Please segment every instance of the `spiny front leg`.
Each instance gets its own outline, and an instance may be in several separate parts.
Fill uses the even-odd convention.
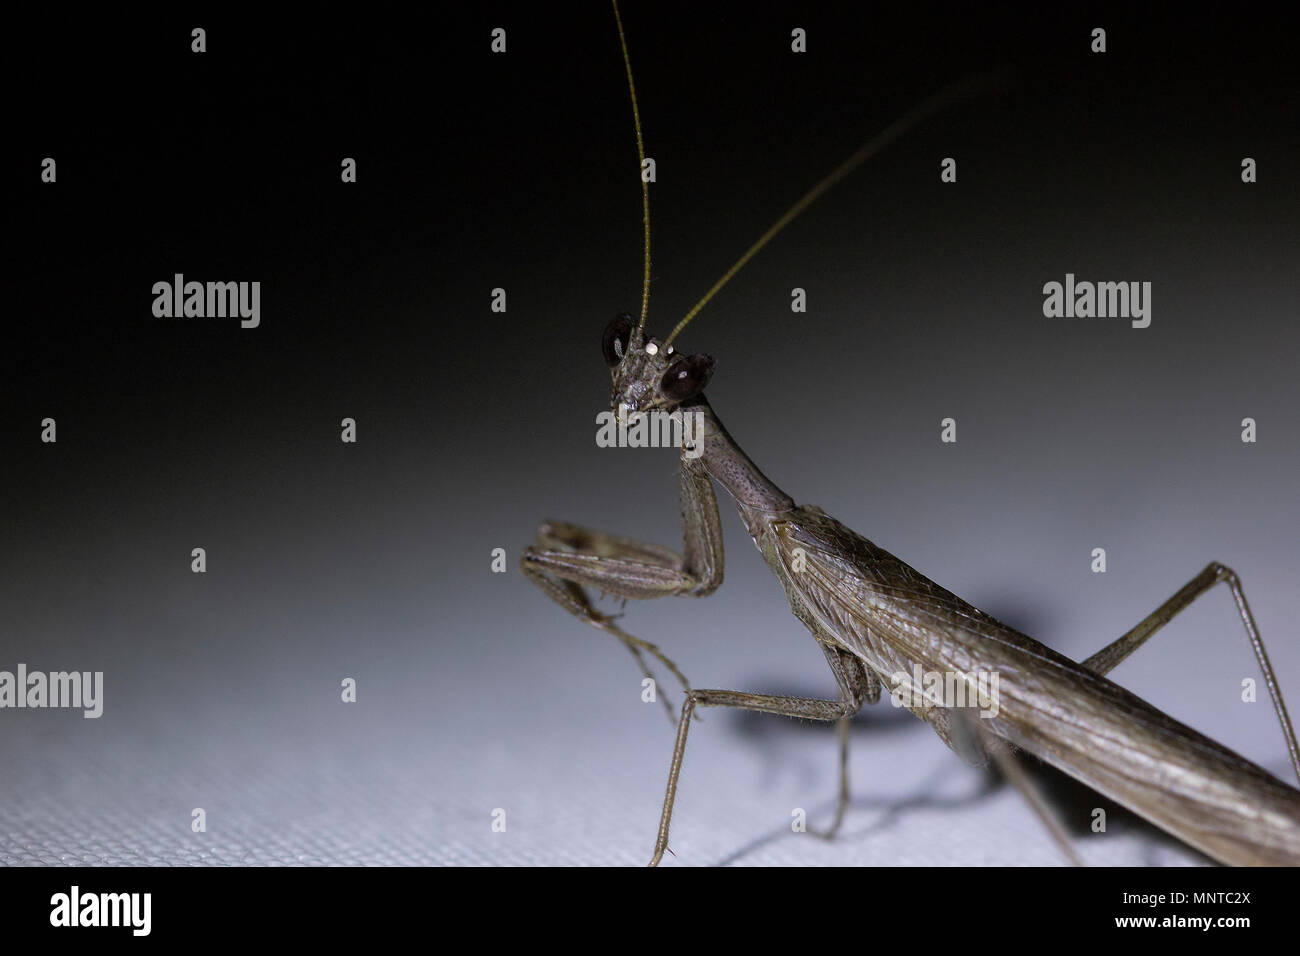
[[[689,683],[675,664],[654,645],[629,635],[614,624],[614,617],[598,612],[585,589],[590,586],[625,599],[645,599],[675,595],[706,596],[721,584],[723,567],[722,537],[716,499],[707,473],[697,460],[682,457],[679,484],[684,533],[684,553],[564,522],[546,521],[539,529],[536,545],[525,549],[519,564],[526,577],[557,603],[585,622],[618,638],[634,656],[646,676],[655,679],[642,654],[649,654],[661,662],[689,692]],[[671,722],[674,718],[673,708],[666,695],[660,695]]]
[[[526,548],[520,559],[520,567],[526,577],[557,603],[586,623],[619,639],[637,661],[644,675],[658,682],[643,655],[648,654],[656,659],[689,691],[689,682],[673,661],[663,654],[657,646],[628,634],[614,623],[615,618],[600,611],[594,606],[583,585],[592,586],[624,598],[648,598],[680,593],[694,585],[692,578],[669,565],[680,561],[669,550],[633,542],[573,525],[547,521],[539,530],[539,543],[567,543],[570,547],[584,546],[588,553],[535,547]],[[671,702],[665,693],[660,696],[670,721],[675,719]]]

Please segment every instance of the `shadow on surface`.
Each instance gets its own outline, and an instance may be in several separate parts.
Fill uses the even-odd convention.
[[[1214,862],[1118,803],[1029,754],[1019,752],[1018,758],[1029,780],[1038,789],[1072,840],[1093,836],[1125,836],[1140,840],[1148,864],[1158,864],[1157,850],[1163,847],[1193,852],[1205,863]],[[954,753],[951,766],[941,762],[912,795],[900,799],[865,796],[851,800],[839,841],[853,842],[887,830],[909,811],[927,808],[957,808],[974,805],[999,791],[1006,782],[995,766],[981,767],[978,786],[969,794],[958,796],[936,796],[941,780],[962,764]],[[727,710],[728,725],[748,744],[763,752],[766,780],[793,767],[789,750],[780,746],[780,738],[791,728],[823,741],[812,756],[823,762],[837,735],[834,722],[792,720],[758,712]],[[891,707],[886,694],[878,705],[867,705],[851,720],[850,762],[861,738],[910,732],[920,724],[907,709]],[[784,837],[798,837],[785,824],[748,843],[714,865],[729,866]],[[756,692],[826,698],[828,687],[811,688],[758,680]],[[828,799],[809,817],[809,830],[824,826],[834,814],[836,802],[828,793]],[[868,826],[853,829],[853,815],[865,810],[885,811]],[[815,766],[801,763],[793,766],[794,772],[804,778],[823,772]],[[1095,809],[1105,810],[1105,834],[1092,832]],[[1027,802],[1024,807],[1025,827],[1044,828]]]

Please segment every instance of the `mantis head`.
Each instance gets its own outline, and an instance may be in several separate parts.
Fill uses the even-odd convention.
[[[625,405],[628,412],[658,410],[670,411],[700,396],[714,369],[715,360],[709,355],[680,355],[673,348],[644,333],[630,314],[623,313],[611,320],[603,333],[602,350],[612,378],[611,407],[616,412]]]

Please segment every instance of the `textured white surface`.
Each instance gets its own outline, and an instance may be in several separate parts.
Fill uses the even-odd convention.
[[[198,77],[157,82],[170,27],[111,35],[91,23],[77,45],[57,22],[44,48],[72,81],[65,101],[28,98],[16,142],[84,147],[101,193],[74,191],[62,218],[43,185],[31,228],[51,242],[27,241],[35,303],[8,349],[30,375],[28,402],[9,412],[0,550],[0,666],[105,671],[105,715],[0,712],[0,862],[12,864],[643,864],[651,852],[673,737],[624,650],[568,617],[520,579],[513,560],[547,515],[673,546],[680,542],[673,455],[596,448],[591,430],[609,395],[597,345],[606,317],[636,301],[641,246],[623,78],[607,9],[580,13],[571,26],[535,4],[514,17],[512,54],[487,67],[478,43],[428,58],[417,29],[356,83],[336,76],[333,42],[270,43],[260,24]],[[721,359],[709,397],[749,454],[798,501],[818,504],[959,595],[1076,659],[1100,649],[1215,559],[1240,571],[1294,713],[1300,714],[1295,475],[1300,474],[1293,176],[1266,174],[1294,157],[1291,89],[1260,55],[1226,85],[1196,66],[1160,19],[1099,75],[1051,68],[1022,92],[955,112],[900,144],[768,248],[682,341]],[[669,323],[809,183],[959,65],[940,51],[961,47],[978,60],[1052,53],[1023,36],[1064,36],[1051,13],[1042,34],[991,27],[992,44],[917,40],[882,66],[857,53],[808,57],[804,80],[755,51],[766,20],[721,13],[684,32],[648,6],[627,13],[648,131],[665,164],[655,213],[655,322]],[[876,706],[853,733],[853,809],[836,844],[789,832],[794,807],[826,821],[835,788],[835,734],[768,717],[709,712],[691,735],[668,865],[1061,863],[1038,821],[1009,788],[989,792],[924,726]],[[728,582],[711,600],[628,607],[628,631],[663,645],[699,687],[830,694],[828,670],[723,501]],[[1259,677],[1226,592],[1217,589],[1121,667],[1118,682],[1290,781],[1268,701],[1241,703],[1241,680]],[[274,320],[224,339],[210,323],[155,324],[141,295],[173,266],[212,278],[266,278]],[[1157,318],[1145,332],[1107,321],[1044,320],[1039,289],[1065,273],[1154,282]],[[1075,840],[1093,864],[1198,861],[1150,834],[1113,823],[1110,833]],[[299,172],[369,136],[373,146],[353,213]],[[937,201],[932,162],[952,149],[973,160],[971,183]],[[446,89],[429,122],[386,124],[387,112]],[[1230,142],[1261,154],[1261,182],[1242,190]],[[139,66],[85,85],[89,50]],[[345,449],[322,421],[360,415],[362,443]],[[486,312],[483,291],[510,286],[509,325]],[[58,449],[35,446],[33,422],[59,415]],[[937,423],[957,414],[960,443],[938,442]],[[791,320],[788,293],[797,284],[814,306]],[[319,71],[284,53],[315,48],[329,61]],[[1243,445],[1238,422],[1257,417],[1261,441]],[[510,573],[486,570],[494,547],[508,549]],[[358,679],[358,703],[339,703],[341,677]],[[194,545],[209,549],[209,572],[189,573]],[[1111,567],[1093,575],[1088,555],[1104,545]],[[207,833],[190,832],[192,808],[207,810]],[[506,809],[507,832],[491,832],[492,809]],[[244,163],[251,142],[275,161]],[[179,144],[160,165],[156,139]],[[1204,113],[1185,108],[1213,89]]]
[[[534,720],[515,724],[446,718],[443,731],[366,712],[364,685],[360,702],[311,727],[253,708],[238,716],[190,709],[163,724],[132,723],[127,714],[99,724],[65,713],[9,714],[0,818],[0,862],[7,864],[181,865],[642,864],[649,856],[671,741],[670,727],[657,707],[610,702],[598,721],[569,721],[560,696]],[[791,809],[805,808],[813,828],[829,819],[834,789],[835,735],[811,725],[709,712],[692,732],[669,864],[831,865],[840,864],[1055,864],[1061,858],[1016,793],[1005,786],[988,793],[983,776],[963,766],[924,726],[883,706],[854,728],[852,760],[855,800],[840,839],[831,844],[790,832]],[[1146,838],[1116,834],[1075,841],[1087,859],[1106,864],[1189,862],[1192,855]],[[190,810],[206,809],[208,833],[189,832]],[[506,833],[490,832],[491,812],[506,809]]]
[[[494,575],[449,551],[396,550],[380,515],[376,542],[330,541],[322,555],[377,555],[371,563],[314,564],[299,553],[307,532],[253,529],[222,546],[234,556],[201,580],[183,569],[170,575],[137,556],[161,550],[149,539],[74,549],[10,602],[4,660],[52,670],[73,667],[105,671],[104,717],[93,721],[67,711],[0,712],[0,861],[8,864],[641,865],[652,850],[673,737],[661,706],[641,702],[640,675],[627,654],[607,637],[575,622],[514,574]],[[853,805],[840,839],[830,844],[790,830],[792,809],[804,808],[813,828],[830,819],[835,791],[836,741],[832,728],[761,715],[705,710],[690,738],[667,865],[1057,864],[1064,861],[1018,794],[1005,786],[992,792],[921,723],[884,703],[865,709],[852,734]],[[728,513],[728,583],[710,600],[629,604],[624,624],[631,632],[661,643],[697,686],[812,695],[834,693],[824,661]],[[1179,573],[1154,566],[1148,580],[1039,567],[1025,558],[1005,567],[990,565],[978,535],[962,534],[911,560],[956,591],[1047,642],[1079,658],[1127,628],[1181,584]],[[1216,589],[1119,669],[1119,682],[1280,775],[1288,769],[1268,702],[1241,704],[1238,683],[1256,672],[1227,591]],[[1094,864],[1189,863],[1200,857],[1114,817],[1107,835],[1077,834],[1077,851]],[[1284,639],[1289,593],[1284,564],[1242,570],[1285,689],[1295,688],[1294,653]],[[527,526],[537,506],[526,500],[491,518],[507,530]],[[124,548],[110,581],[96,576],[101,554]],[[1077,796],[1064,806],[1076,827],[1094,804]],[[340,703],[339,680],[357,678],[358,702]],[[1150,530],[1133,521],[1106,534],[1141,539]],[[191,809],[207,811],[207,833],[190,832]],[[491,832],[493,809],[506,809],[506,832]],[[443,518],[448,535],[479,514]],[[996,600],[998,592],[1033,596],[1028,605]],[[1033,540],[1026,526],[1005,531],[1007,540]]]

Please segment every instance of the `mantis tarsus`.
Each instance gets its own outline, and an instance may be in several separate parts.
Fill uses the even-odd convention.
[[[847,806],[847,721],[865,703],[878,701],[890,676],[921,671],[946,674],[995,673],[1000,677],[997,716],[978,720],[941,700],[914,699],[906,705],[959,754],[986,752],[1007,767],[1007,743],[1034,754],[1221,862],[1232,864],[1300,864],[1300,792],[1218,743],[1182,724],[1104,677],[1196,598],[1221,582],[1231,591],[1284,733],[1294,770],[1300,779],[1300,749],[1241,583],[1231,569],[1213,562],[1129,632],[1082,662],[1075,662],[973,607],[814,506],[799,505],[760,471],[727,432],[702,393],[715,367],[711,356],[676,353],[673,339],[723,285],[788,222],[872,154],[943,107],[988,84],[962,84],[926,101],[874,138],[805,195],[748,250],[663,341],[645,333],[650,274],[648,183],[642,178],[645,251],[641,316],[617,316],[605,329],[602,347],[612,380],[611,407],[621,412],[699,413],[703,452],[681,457],[678,479],[685,541],[682,553],[565,523],[546,522],[520,560],[525,575],[572,614],[621,640],[648,674],[647,656],[669,669],[685,689],[652,866],[665,852],[685,743],[696,707],[728,707],[840,723],[840,782],[838,810],[826,836],[838,830]],[[785,591],[791,610],[819,642],[840,691],[836,700],[693,688],[656,646],[626,633],[590,602],[587,587],[626,599],[708,595],[720,586],[723,574],[722,532],[713,484],[716,480],[733,497],[753,542]],[[641,123],[617,0],[614,9],[633,108],[639,156],[644,163]]]

